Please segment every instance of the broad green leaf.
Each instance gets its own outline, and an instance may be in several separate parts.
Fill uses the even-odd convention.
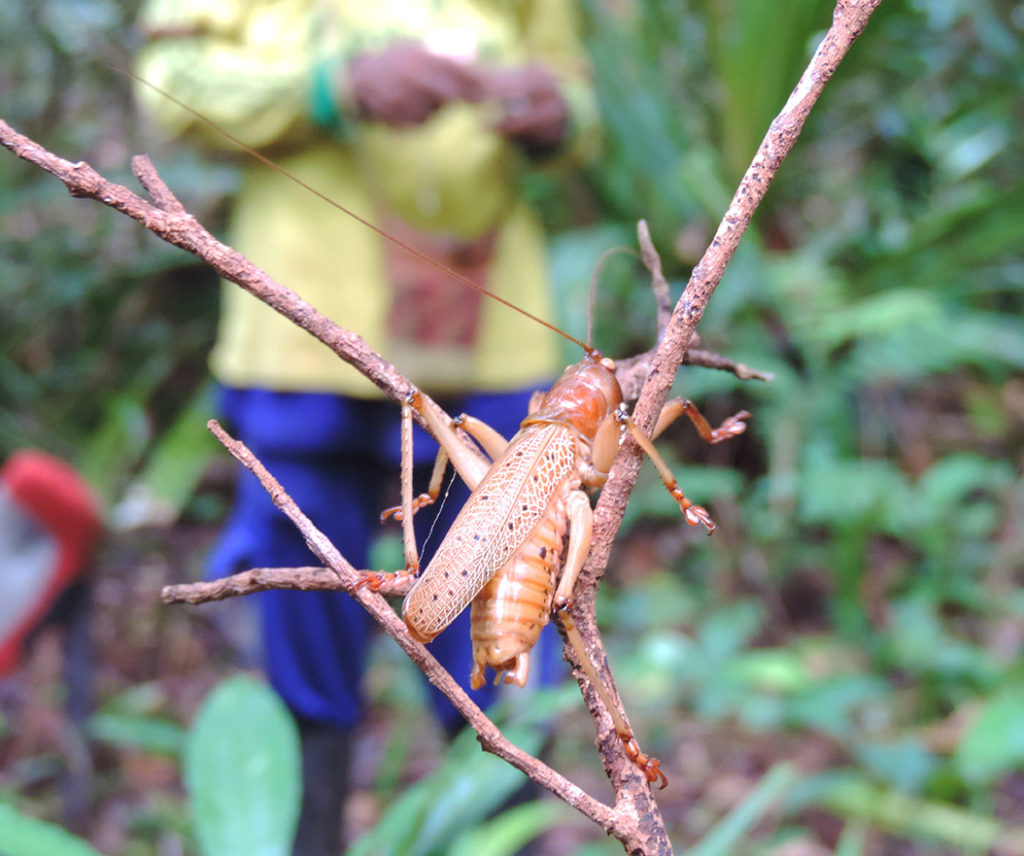
[[[244,675],[225,680],[204,700],[187,739],[184,758],[184,776],[191,803],[197,840],[204,856],[285,856],[290,853],[301,797],[299,741],[296,726],[281,700],[267,685]]]

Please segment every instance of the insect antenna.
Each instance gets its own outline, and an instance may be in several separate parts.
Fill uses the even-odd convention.
[[[149,88],[187,112],[263,164],[312,194],[334,208],[343,212],[394,245],[468,286],[528,318],[588,351],[592,350],[589,346],[556,326],[492,292],[483,286],[397,238],[367,219],[338,202],[293,174],[268,157],[245,143],[187,104],[168,92],[130,71],[113,66],[113,70]]]
[[[434,534],[450,496],[456,481],[457,474],[453,471],[447,479],[445,488],[439,499],[437,505],[437,509],[432,518],[426,535],[423,539],[420,549],[423,556]]]
[[[624,253],[635,258],[639,257],[637,252],[626,246],[619,246],[606,249],[600,256],[596,262],[589,286],[586,349],[590,352],[594,352],[593,338],[594,309],[596,298],[597,283],[607,261],[615,254]]]

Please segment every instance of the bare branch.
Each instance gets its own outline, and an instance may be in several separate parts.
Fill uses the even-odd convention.
[[[649,375],[634,409],[634,418],[645,433],[651,432],[709,300],[776,173],[796,141],[810,111],[846,53],[863,30],[881,0],[838,0],[833,13],[833,22],[781,112],[775,118],[739,186],[708,249],[695,268],[671,318],[666,333],[653,358]],[[639,448],[630,439],[617,457],[594,513],[594,534],[590,554],[576,587],[573,614],[584,636],[595,639],[595,654],[609,685],[614,689],[594,623],[594,598],[642,461]],[[658,812],[650,793],[638,785],[639,771],[624,765],[609,765],[607,753],[601,752],[615,792],[634,795],[634,811]],[[609,716],[601,715],[595,694],[581,681],[588,706],[599,725],[598,744],[611,743],[612,728]]]
[[[774,376],[771,372],[766,372],[752,368],[742,363],[711,351],[696,349],[689,349],[683,354],[682,365],[690,365],[726,371],[731,373],[741,380],[758,380],[770,383]]]
[[[698,349],[688,349],[683,356],[682,364],[724,371],[733,374],[741,380],[757,380],[770,383],[774,376],[771,372],[759,370],[715,352]],[[653,349],[644,353],[616,361],[616,377],[620,384],[625,401],[636,401],[651,370],[657,350]]]
[[[197,605],[270,590],[333,591],[349,591],[333,570],[325,567],[296,567],[292,568],[255,568],[215,580],[164,586],[161,592],[161,599],[167,604],[182,603]],[[385,596],[404,596],[412,585],[409,581],[385,580],[377,589],[378,593]],[[357,574],[367,573],[361,570]]]
[[[131,160],[132,172],[158,207],[171,213],[188,216],[186,209],[158,174],[149,158],[144,155],[136,155]]]

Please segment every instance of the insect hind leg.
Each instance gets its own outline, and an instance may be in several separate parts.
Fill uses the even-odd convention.
[[[611,692],[600,676],[594,663],[587,650],[581,634],[570,613],[569,603],[556,605],[556,613],[565,632],[568,643],[572,647],[581,666],[611,717],[616,733],[623,744],[626,756],[642,771],[649,784],[660,781],[659,789],[664,789],[668,783],[668,779],[660,768],[660,760],[641,751],[635,736],[618,707],[613,700]]]
[[[568,543],[562,576],[555,593],[553,609],[565,632],[567,641],[574,651],[581,667],[610,715],[616,732],[623,744],[628,758],[641,769],[650,784],[660,780],[662,789],[667,785],[667,777],[661,772],[659,760],[642,752],[631,729],[612,697],[612,693],[599,674],[570,612],[572,592],[591,545],[593,516],[587,497],[582,491],[572,491],[567,500],[567,510],[570,522]]]

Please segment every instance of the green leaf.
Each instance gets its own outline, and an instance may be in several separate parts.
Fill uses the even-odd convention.
[[[855,747],[854,751],[859,762],[874,774],[903,791],[918,791],[936,768],[937,760],[928,750],[919,738],[908,735],[900,739],[875,742],[867,741]]]
[[[790,764],[776,764],[765,774],[750,794],[711,829],[703,839],[687,852],[686,856],[726,856],[733,853],[753,827],[796,781],[796,771]]]
[[[465,729],[452,744],[443,765],[438,770],[409,789],[390,805],[374,827],[348,850],[348,856],[423,856],[449,853],[455,839],[480,823],[524,783],[523,774],[496,757],[482,753],[471,729]],[[527,752],[537,752],[543,736],[539,729],[510,726],[502,728],[507,737]]]
[[[847,339],[872,338],[903,331],[912,326],[930,331],[934,330],[947,320],[938,296],[924,289],[902,288],[867,297],[826,319],[821,319],[817,331],[819,336],[830,345],[836,345]]]
[[[83,451],[81,461],[81,471],[84,478],[102,499],[110,504],[118,493],[127,474],[140,459],[146,444],[150,441],[152,428],[144,408],[134,395],[126,393],[113,397],[108,403],[100,427],[92,434]]]
[[[152,754],[178,755],[184,747],[185,730],[180,724],[163,716],[168,701],[167,694],[158,682],[148,682],[131,686],[105,701],[101,708],[89,718],[86,727],[90,738],[121,746],[132,746]]]
[[[12,804],[0,802],[0,855],[5,856],[102,856],[88,842],[68,832],[57,825],[22,814]]]
[[[964,735],[953,756],[954,764],[965,780],[974,785],[987,785],[1024,761],[1024,688],[1014,687],[989,698]]]
[[[826,807],[840,817],[856,821],[865,821],[892,834],[917,840],[941,842],[957,852],[986,852],[998,844],[1006,847],[1006,852],[1018,852],[1024,844],[1024,829],[1011,826],[993,817],[946,803],[910,797],[894,789],[877,787],[862,776],[851,774],[827,774],[801,782],[803,794],[794,794],[795,802],[802,798]]]
[[[174,722],[152,716],[99,712],[88,720],[88,733],[91,738],[122,746],[133,746],[148,753],[177,756],[184,743],[184,732],[181,726]]]
[[[196,834],[201,851],[208,856],[286,856],[291,850],[301,797],[299,740],[295,724],[279,697],[264,684],[244,675],[225,680],[205,699],[188,736],[184,759],[184,776],[191,803]]]
[[[201,387],[180,413],[171,427],[164,433],[148,456],[144,469],[132,486],[136,503],[132,506],[143,518],[141,522],[153,522],[168,525],[177,519],[194,493],[211,460],[220,453],[220,446],[207,429],[206,422],[215,412],[214,385],[210,381]]]
[[[1008,462],[991,460],[973,453],[951,454],[937,462],[920,478],[915,491],[920,513],[923,519],[949,525],[948,517],[955,516],[963,517],[977,501],[972,495],[979,494],[986,497],[994,492],[1006,489],[1014,480],[1013,468]]]
[[[886,530],[897,528],[903,515],[903,509],[909,506],[910,489],[904,476],[892,462],[880,460],[832,460],[813,454],[800,478],[800,516],[805,523],[849,526],[869,521]]]
[[[835,849],[835,856],[863,856],[866,852],[867,825],[860,822],[852,822],[846,824]]]
[[[536,800],[515,806],[478,827],[467,831],[456,840],[449,852],[450,856],[516,856],[525,845],[546,830],[567,817],[567,809],[563,804]]]
[[[854,723],[858,712],[871,703],[879,703],[885,699],[888,688],[883,680],[873,675],[857,674],[841,675],[818,679],[787,702],[787,720],[796,724],[838,736],[848,734]]]
[[[807,687],[812,678],[808,666],[798,652],[781,648],[763,648],[747,652],[731,661],[726,667],[733,679],[748,686],[754,691],[784,693],[790,692]]]

